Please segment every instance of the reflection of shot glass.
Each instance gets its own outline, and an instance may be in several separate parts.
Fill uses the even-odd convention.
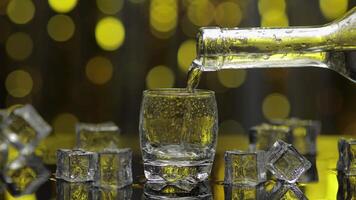
[[[141,148],[143,156],[145,175],[152,189],[156,190],[160,190],[167,186],[174,186],[184,191],[189,191],[193,189],[197,183],[208,179],[211,170],[215,152],[218,129],[217,124],[218,120],[217,107],[214,92],[205,90],[197,90],[191,93],[184,89],[157,89],[155,90],[149,90],[144,92],[140,116],[140,136]]]

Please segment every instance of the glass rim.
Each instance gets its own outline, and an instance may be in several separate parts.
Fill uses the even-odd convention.
[[[143,93],[146,97],[146,95],[163,96],[180,96],[189,97],[206,96],[210,97],[215,95],[215,92],[211,90],[201,89],[194,89],[194,92],[187,92],[189,91],[185,88],[159,88],[155,89],[152,89],[144,90]]]

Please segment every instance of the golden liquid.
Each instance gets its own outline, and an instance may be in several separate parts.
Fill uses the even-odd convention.
[[[202,71],[201,68],[201,66],[197,65],[194,63],[193,62],[188,73],[187,84],[187,88],[188,92],[193,92],[194,89],[196,89],[199,83]]]

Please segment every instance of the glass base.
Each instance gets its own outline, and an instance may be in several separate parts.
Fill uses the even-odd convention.
[[[161,191],[163,189],[167,186],[173,186],[182,192],[189,192],[196,187],[199,182],[202,182],[207,180],[211,171],[212,166],[212,162],[198,161],[161,161],[155,161],[151,162],[144,162],[144,171],[147,182],[150,186],[150,189],[157,191]]]

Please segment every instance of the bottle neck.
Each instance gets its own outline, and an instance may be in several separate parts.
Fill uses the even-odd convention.
[[[332,49],[335,45],[334,40],[332,40],[333,32],[335,32],[335,26],[321,26],[323,27],[301,28],[255,28],[243,29],[235,28],[231,29],[215,28],[201,28],[197,36],[197,54],[199,57],[203,57],[215,55],[223,55],[245,53],[270,53],[289,52],[312,51],[323,51]]]

